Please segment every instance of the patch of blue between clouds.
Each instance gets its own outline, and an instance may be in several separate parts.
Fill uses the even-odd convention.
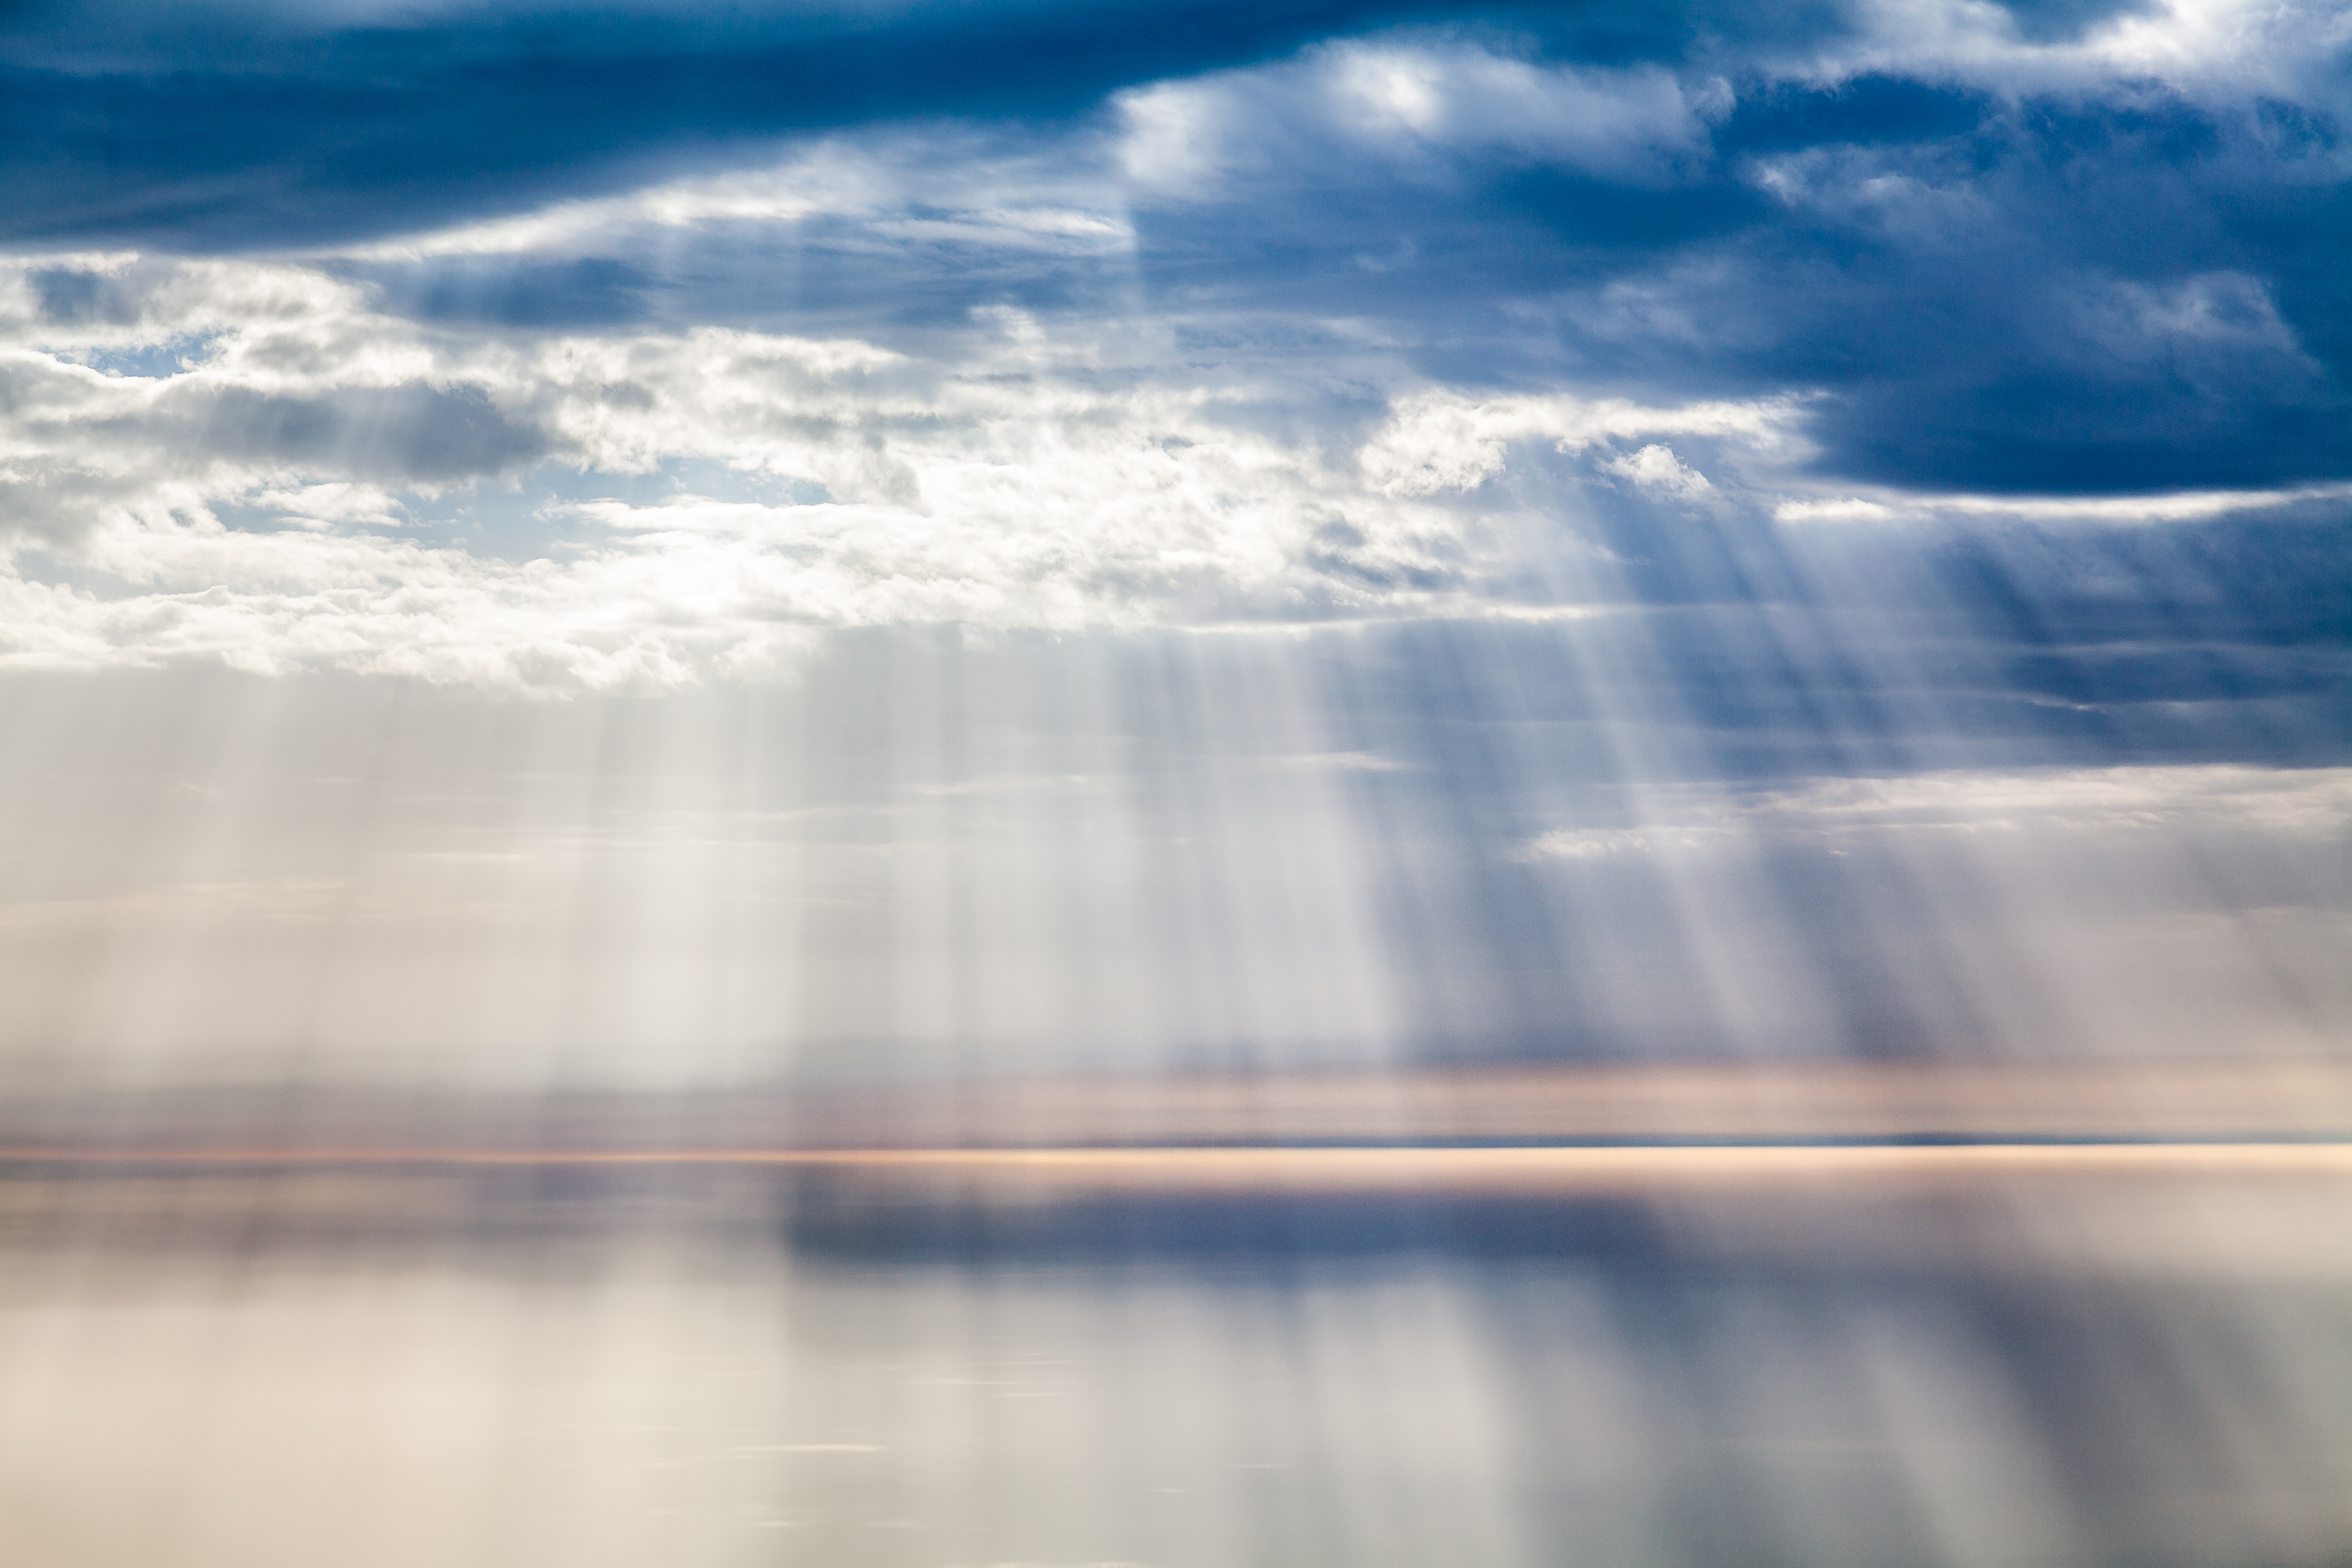
[[[616,472],[548,463],[505,479],[430,491],[396,492],[392,519],[372,529],[434,545],[458,548],[478,558],[521,563],[609,547],[614,536],[606,526],[573,510],[588,501],[616,501],[631,507],[654,506],[688,497],[779,507],[822,505],[834,500],[824,485],[814,480],[737,469],[709,458],[668,458],[643,472]],[[217,502],[210,510],[225,527],[266,532],[305,525],[281,505]]]
[[[69,360],[107,374],[152,379],[166,379],[193,370],[205,355],[213,339],[201,335],[178,337],[164,342],[114,349],[79,351]]]

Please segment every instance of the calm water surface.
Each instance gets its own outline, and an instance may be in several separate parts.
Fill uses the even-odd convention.
[[[2352,1184],[2340,1179],[2063,1179],[1601,1194],[1095,1191],[1003,1182],[741,1171],[81,1174],[21,1169],[0,1183],[0,1510],[12,1564],[215,1568],[712,1564],[1617,1565],[2076,1564],[2270,1568],[2352,1564]]]

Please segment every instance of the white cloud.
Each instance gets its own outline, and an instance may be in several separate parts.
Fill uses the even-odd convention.
[[[108,258],[83,268],[115,290],[105,320],[40,312],[28,261],[4,274],[15,309],[0,319],[0,483],[9,497],[0,665],[84,668],[204,656],[255,670],[335,668],[509,686],[665,685],[767,667],[830,628],[919,622],[1062,630],[1559,609],[1528,585],[1556,529],[1430,497],[1474,487],[1522,437],[1571,449],[1652,433],[1699,433],[1768,447],[1787,442],[1793,405],[1405,396],[1360,450],[1351,415],[1270,426],[1256,408],[1311,406],[1328,391],[1234,368],[1186,369],[1155,330],[1049,330],[1017,311],[995,310],[919,360],[871,343],[715,328],[590,336],[465,333],[373,312],[364,293],[299,264]],[[202,342],[174,374],[128,376],[70,362],[189,339]],[[612,479],[692,471],[694,482],[554,491],[544,475],[565,468]],[[452,508],[496,514],[477,551],[436,531]],[[540,541],[508,560],[500,529]]]
[[[2183,826],[2241,828],[2315,837],[2335,833],[2352,822],[2352,769],[2280,770],[2231,765],[2114,768],[2019,773],[1937,773],[1903,777],[1817,780],[1798,790],[1760,795],[1745,811],[1748,818],[1794,830],[1840,832],[1928,826],[1972,831],[2015,831],[2042,826],[2087,831]]]
[[[1789,73],[1837,81],[1879,71],[1966,82],[2011,92],[2103,90],[2152,81],[2183,91],[2220,96],[2263,92],[2296,99],[2332,92],[2325,62],[2352,38],[2352,13],[2330,0],[2169,0],[2120,9],[2075,37],[2042,40],[2021,37],[2010,9],[1983,0],[1874,0],[1858,9],[1856,33],[1808,58],[1784,63]]]
[[[2221,271],[2191,276],[2160,287],[2120,279],[2087,289],[2077,309],[2079,330],[2107,353],[2137,357],[2171,352],[2180,345],[2209,345],[2240,352],[2263,351],[2296,357],[2315,374],[2322,368],[2305,356],[2292,327],[2278,314],[2268,283],[2242,273]]]
[[[1754,158],[1745,167],[1746,176],[1779,203],[1906,247],[1949,253],[1981,247],[1988,233],[1998,232],[2004,215],[1964,155],[1949,149],[1828,146]]]
[[[1540,65],[1463,45],[1390,42],[1328,45],[1278,64],[1148,86],[1119,95],[1118,164],[1145,195],[1212,197],[1235,179],[1274,173],[1290,175],[1334,160],[1360,161],[1368,151],[1408,170],[1454,153],[1501,154],[1641,183],[1663,181],[1707,151],[1707,127],[1731,108],[1731,89],[1717,78],[1689,85],[1655,66],[1615,69]]]
[[[1523,846],[1514,858],[1527,863],[1549,860],[1593,861],[1626,854],[1647,853],[1663,847],[1692,847],[1721,835],[1719,829],[1710,828],[1696,834],[1688,828],[1656,833],[1630,828],[1559,829],[1543,835]]]
[[[1383,373],[1241,365],[1187,366],[1163,322],[1046,326],[1013,310],[989,310],[913,357],[866,341],[712,328],[585,335],[465,332],[377,313],[367,293],[313,264],[109,256],[25,259],[0,270],[0,665],[82,668],[202,657],[259,671],[332,668],[520,688],[663,686],[773,668],[832,628],[922,622],[997,629],[1296,624],[1340,618],[1585,613],[1560,564],[1581,549],[1558,518],[1481,491],[1525,442],[1594,458],[1595,473],[1654,501],[1683,505],[1720,492],[1664,439],[1706,443],[1707,461],[1781,469],[1806,453],[1800,397],[1659,405],[1573,395],[1486,396],[1398,383],[1369,431],[1350,406]],[[2351,490],[2336,489],[2147,498],[1789,497],[1783,521],[1988,515],[2054,520],[2194,517]],[[173,344],[171,374],[124,374],[100,366]],[[44,309],[64,277],[88,309]]]
[[[1644,794],[1645,819],[1640,824],[1565,827],[1537,837],[1520,848],[1522,860],[1590,861],[1624,855],[1712,850],[1770,842],[1798,842],[1830,847],[1904,835],[1990,835],[2239,832],[2316,840],[2336,837],[2352,826],[2352,768],[2288,770],[2234,765],[2186,765],[2064,770],[2029,773],[1939,772],[1895,777],[1819,778],[1777,791],[1653,787]]]
[[[1360,135],[1381,138],[1406,135],[1437,148],[1500,150],[1624,178],[1655,178],[1705,148],[1706,126],[1731,108],[1731,89],[1715,78],[1688,91],[1673,74],[1654,67],[1612,69],[1540,66],[1469,47],[1434,48],[1360,44],[1338,46],[1312,58],[1333,120]]]
[[[1616,456],[1597,465],[1601,471],[1622,478],[1647,495],[1694,503],[1715,495],[1715,488],[1704,474],[1683,464],[1669,446],[1655,443],[1644,446],[1630,455]]]
[[[1118,163],[1129,179],[1150,190],[1174,193],[1201,191],[1224,169],[1228,157],[1226,131],[1236,111],[1229,91],[1216,83],[1168,82],[1123,93],[1116,101],[1124,130],[1118,147]]]
[[[1710,129],[1732,110],[1735,91],[1721,77],[1683,77],[1657,67],[1599,68],[1541,63],[1461,42],[1393,37],[1325,45],[1274,64],[1149,85],[1119,95],[1116,162],[1140,198],[1215,199],[1264,179],[1375,156],[1400,171],[1442,180],[1446,159],[1466,154],[1527,159],[1640,184],[1670,181],[1711,159]],[[2259,133],[2250,105],[2258,95],[2352,114],[2329,58],[2352,40],[2352,11],[2326,0],[2172,0],[2121,10],[2074,37],[2028,38],[2009,8],[1982,0],[1865,0],[1829,42],[1799,53],[1746,62],[1767,78],[1831,86],[1883,74],[2015,96],[2135,98],[2168,90],[2199,99]],[[1812,149],[1755,160],[1753,174],[1774,195],[1892,230],[1927,228],[1959,244],[1982,226],[1980,172],[1957,164],[1946,181],[1921,168],[1885,169],[1881,152],[1860,147]],[[2342,165],[2352,150],[2301,153]]]
[[[2338,483],[2271,489],[2192,490],[2124,496],[2010,496],[1874,489],[1865,493],[1787,500],[1775,506],[1773,517],[1782,522],[1916,521],[1942,517],[2061,523],[2153,523],[2198,521],[2238,512],[2289,506],[2305,502],[2352,499],[2352,484]]]
[[[936,130],[924,134],[823,139],[787,149],[771,164],[676,179],[616,194],[559,203],[528,212],[332,251],[334,259],[384,262],[468,258],[570,255],[642,245],[648,237],[719,225],[788,226],[824,216],[868,222],[880,235],[1026,248],[1087,252],[1122,251],[1134,244],[1117,183],[1088,158],[1069,158],[1066,149],[1008,151],[974,133]]]
[[[1702,402],[1675,406],[1647,406],[1622,399],[1588,400],[1570,395],[1476,399],[1448,392],[1429,392],[1399,401],[1391,419],[1359,455],[1369,484],[1386,496],[1415,496],[1473,489],[1503,470],[1511,442],[1542,437],[1566,454],[1604,442],[1662,434],[1703,436],[1740,441],[1760,451],[1786,457],[1800,448],[1801,402],[1789,398]],[[1675,463],[1671,451],[1657,446],[1668,463]]]

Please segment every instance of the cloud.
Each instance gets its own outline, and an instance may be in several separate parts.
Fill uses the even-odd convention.
[[[521,121],[481,127],[482,147],[421,153],[414,168],[475,195],[379,187],[365,226],[252,233],[272,255],[199,257],[212,217],[165,220],[152,250],[58,249],[0,268],[0,476],[20,664],[224,657],[249,668],[389,668],[509,685],[669,683],[767,668],[830,629],[916,623],[1002,629],[1258,626],[1887,597],[1979,619],[1984,647],[2023,646],[1990,605],[2025,602],[2067,633],[2226,584],[2284,615],[2243,552],[2286,514],[2326,536],[2343,496],[2347,295],[2331,262],[2345,216],[2336,76],[2306,58],[2336,24],[2320,12],[2068,9],[2062,18],[1936,3],[1840,14],[1627,11],[1608,25],[1517,11],[1471,28],[1402,11],[1255,22],[1121,62],[1090,52],[1024,118],[907,83],[741,118],[707,156],[627,163],[570,120],[548,127],[546,178],[492,167],[521,146]],[[333,19],[244,18],[265,77],[299,31],[318,68],[269,77],[295,100],[365,62],[399,87],[341,146],[405,147],[456,58],[499,79],[511,40],[477,16],[415,13],[365,39]],[[694,23],[598,15],[545,64],[572,91],[623,58],[667,58],[721,96],[735,67]],[[815,58],[889,37],[922,54],[973,36],[913,12],[817,19],[754,14],[730,45]],[[129,25],[0,47],[24,71],[121,73],[163,35]],[[151,158],[156,201],[226,157],[249,181],[220,211],[312,175],[229,142]],[[2167,518],[2207,530],[2160,563],[2084,544],[2072,530]],[[1817,526],[1841,518],[1913,529],[1920,558]],[[87,233],[65,195],[18,184],[59,237]],[[675,100],[643,108],[666,135],[711,124]],[[2150,689],[2220,680],[2175,667]],[[1019,26],[1084,31],[1082,11]],[[2003,535],[1989,565],[1963,536]]]
[[[2347,95],[2328,8],[2189,6],[2080,12],[2069,26],[2036,26],[1994,6],[1929,4],[1857,8],[1850,26],[1781,43],[1723,37],[1609,64],[1516,56],[1492,39],[1402,33],[1327,47],[1286,62],[1133,89],[1118,100],[1142,273],[1170,297],[1360,322],[1459,378],[1527,389],[1571,374],[1584,390],[1662,403],[1820,393],[1812,433],[1822,471],[1905,488],[2054,492],[2273,487],[2345,478],[2340,428],[2352,399],[2352,300],[2333,260],[2352,230]]]
[[[325,247],[318,255],[356,263],[361,276],[400,279],[404,264],[426,279],[479,277],[517,284],[523,268],[543,268],[533,281],[560,292],[599,277],[553,269],[542,258],[570,258],[562,267],[609,269],[620,265],[605,252],[637,253],[630,277],[612,280],[635,289],[658,281],[659,250],[676,251],[681,232],[785,234],[823,220],[845,220],[858,231],[884,242],[961,242],[969,246],[1086,255],[1125,252],[1134,243],[1118,185],[1085,146],[974,127],[930,126],[917,132],[885,131],[769,147],[737,167],[659,179],[612,195],[555,202],[517,214],[399,234],[362,245]]]
[[[1417,496],[1475,489],[1503,470],[1510,443],[1531,438],[1547,439],[1559,453],[1575,452],[1608,441],[1660,434],[1690,434],[1738,439],[1759,452],[1782,455],[1800,446],[1801,405],[1790,399],[1703,403],[1675,407],[1649,407],[1620,400],[1587,400],[1570,396],[1475,400],[1446,393],[1424,393],[1401,400],[1388,423],[1364,447],[1359,457],[1369,482],[1384,495]],[[1631,458],[1612,458],[1601,465],[1607,472],[1638,474],[1645,489],[1666,487],[1685,499],[1707,481],[1679,468],[1669,448],[1652,444]],[[1661,460],[1685,478],[1668,481]]]
[[[1668,445],[1653,443],[1631,454],[1612,458],[1598,465],[1601,470],[1626,480],[1640,491],[1657,497],[1695,503],[1715,494],[1715,488],[1706,476],[1682,463]]]
[[[1124,132],[1118,151],[1122,168],[1149,197],[1228,201],[1255,185],[1286,183],[1285,175],[1365,158],[1423,180],[1443,178],[1444,160],[1466,156],[1558,164],[1615,179],[1653,184],[1673,179],[1683,164],[1707,156],[1707,126],[1731,108],[1732,89],[1718,78],[1686,83],[1654,64],[1612,69],[1537,63],[1440,37],[1328,45],[1282,65],[1158,84],[1124,93],[1116,100]]]
[[[365,290],[295,264],[95,258],[76,275],[105,279],[123,308],[103,317],[44,310],[24,266],[0,381],[16,576],[1,663],[68,668],[210,655],[255,671],[331,667],[512,685],[671,683],[762,668],[824,628],[916,623],[1013,628],[1256,624],[1459,613],[1547,601],[1527,576],[1563,548],[1517,510],[1432,502],[1499,469],[1510,441],[1535,437],[1562,453],[1650,432],[1696,432],[1763,450],[1789,443],[1794,410],[1776,403],[1660,407],[1567,397],[1475,401],[1444,393],[1405,393],[1372,430],[1308,381],[1185,373],[1153,342],[1052,331],[1020,311],[988,311],[921,360],[856,339],[809,339],[713,327],[584,336],[542,331],[487,339],[376,309]],[[133,351],[142,342],[200,342],[174,374],[123,376],[71,361]],[[1255,411],[1301,395],[1328,400],[1323,415],[1295,428],[1269,427]],[[459,514],[509,519],[457,537],[439,521]]]
[[[2014,6],[1911,0],[1837,9],[1637,7],[1594,16],[1504,6],[1475,25],[1434,7],[1193,9],[1162,37],[1145,15],[1072,6],[749,10],[724,27],[691,14],[593,13],[527,60],[505,12],[419,12],[368,23],[241,11],[24,26],[0,41],[26,79],[27,159],[0,181],[46,245],[132,234],[167,253],[225,245],[302,249],[384,311],[499,329],[577,332],[713,324],[894,342],[992,306],[1097,322],[1140,306],[1214,343],[1269,348],[1335,332],[1415,355],[1422,378],[1477,393],[1555,390],[1665,405],[1820,395],[1811,428],[1821,472],[1864,483],[1971,493],[2278,488],[2342,479],[2352,300],[2337,263],[2352,225],[2339,10],[2295,4]],[[28,285],[56,320],[127,328],[138,280],[57,259]],[[100,168],[78,127],[102,121],[148,152]],[[187,16],[209,16],[234,52],[207,54]],[[624,60],[646,91],[604,90]]]
[[[756,139],[945,115],[1040,121],[1083,116],[1117,89],[1289,52],[1339,27],[1353,30],[1446,11],[1424,0],[1359,0],[1348,6],[1226,0],[1040,5],[1009,1],[951,5],[547,6],[498,5],[352,10],[211,4],[13,12],[0,25],[0,237],[69,247],[95,240],[225,249],[350,242],[617,194]]]
[[[1853,32],[1833,37],[1805,62],[1821,78],[1838,79],[1883,71],[1962,80],[2014,92],[2105,92],[2117,82],[2150,82],[2224,98],[2255,91],[2294,97],[2327,89],[2326,68],[2314,66],[2352,37],[2352,26],[2339,5],[2259,0],[2159,0],[2157,4],[2116,6],[2081,18],[2077,26],[2053,37],[2021,26],[2022,9],[1962,0],[1881,0],[1854,8]]]
[[[1748,850],[1777,843],[1830,849],[1916,841],[1920,836],[2162,834],[2168,836],[2245,834],[2318,844],[2333,843],[2352,826],[2352,768],[2287,770],[2225,764],[2197,766],[2126,766],[2010,773],[1983,771],[1929,772],[1901,776],[1817,778],[1781,787],[1740,791],[1695,787],[1654,789],[1645,795],[1643,824],[1553,829],[1525,843],[1516,854],[1525,861],[1596,861],[1622,856]]]
[[[2352,500],[2352,483],[2299,487],[2292,489],[2180,491],[2124,496],[1991,496],[1883,491],[1780,501],[1772,510],[1776,520],[1791,523],[1916,520],[1940,516],[2061,521],[2133,523],[2198,521],[2245,511],[2287,509],[2308,503]]]
[[[214,658],[249,670],[351,669],[527,689],[676,685],[789,668],[833,630],[918,624],[989,630],[1308,626],[1381,619],[1582,615],[1612,605],[1803,602],[1844,581],[1857,601],[1974,605],[2004,573],[2009,597],[2092,581],[2124,584],[2100,596],[2043,603],[2045,629],[2122,614],[2169,583],[2229,584],[2247,606],[2272,603],[2229,559],[2117,564],[2073,535],[2049,536],[1998,568],[1949,554],[1971,521],[2062,530],[2137,519],[2303,518],[2321,579],[2338,487],[2126,497],[2011,497],[1822,485],[1805,476],[1819,402],[1784,396],[1656,403],[1575,394],[1486,395],[1434,384],[1376,344],[1334,368],[1318,352],[1185,361],[1183,319],[1087,322],[992,307],[906,345],[705,325],[479,330],[386,310],[371,289],[321,262],[189,260],[99,254],[22,261],[1,276],[0,468],[11,556],[5,665],[86,668]],[[2078,706],[2121,676],[2111,657],[2095,676],[2060,637],[2047,677]],[[46,309],[39,274],[99,279],[116,306],[98,312]],[[1916,543],[1883,546],[1810,526],[1848,517],[1929,529]],[[2131,678],[2135,690],[2206,689],[2220,678],[2174,663]],[[2324,680],[2314,666],[2265,677],[2250,653],[2229,690]],[[2302,619],[2319,636],[2326,606],[2310,595]],[[100,368],[161,355],[151,374]]]

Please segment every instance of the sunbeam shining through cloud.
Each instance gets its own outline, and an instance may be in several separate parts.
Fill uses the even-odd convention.
[[[2334,0],[1841,0],[1826,5],[698,0],[65,0],[0,9],[0,1533],[10,1564],[1036,1563],[2344,1568],[2352,1531],[2352,10]]]

